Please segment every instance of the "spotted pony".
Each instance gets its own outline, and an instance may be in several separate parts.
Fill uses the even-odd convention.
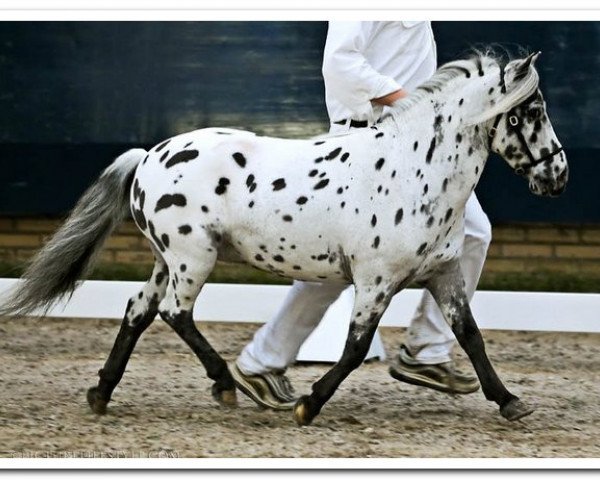
[[[309,424],[347,376],[363,361],[378,323],[393,296],[411,282],[418,282],[431,292],[477,372],[485,397],[499,405],[502,416],[515,421],[533,410],[506,389],[486,356],[483,341],[469,308],[457,259],[463,242],[463,216],[466,201],[477,184],[490,152],[497,152],[515,172],[523,176],[534,194],[553,196],[562,193],[568,178],[567,159],[553,130],[538,83],[535,54],[503,65],[492,56],[481,55],[445,64],[407,99],[397,103],[386,117],[374,126],[343,135],[304,140],[271,138],[226,128],[208,128],[175,136],[147,151],[135,149],[122,154],[84,195],[64,225],[34,259],[19,288],[4,306],[4,312],[25,313],[39,307],[46,308],[76,288],[78,279],[88,272],[104,240],[130,210],[136,223],[151,244],[156,261],[151,278],[129,302],[121,328],[96,386],[87,391],[92,411],[103,414],[140,335],[158,315],[190,346],[214,381],[213,395],[220,403],[236,404],[235,384],[225,362],[196,328],[192,315],[193,305],[217,260],[242,261],[257,268],[297,280],[355,285],[356,295],[347,342],[341,359],[296,404],[293,417],[300,426]]]

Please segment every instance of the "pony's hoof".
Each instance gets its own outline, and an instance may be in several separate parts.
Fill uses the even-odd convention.
[[[312,412],[311,405],[310,397],[305,395],[299,398],[294,407],[293,414],[295,420],[298,426],[305,426],[310,425],[313,420],[317,414]]]
[[[87,400],[93,412],[99,415],[105,415],[107,411],[108,400],[103,399],[100,395],[97,387],[93,387],[88,390],[87,395]]]
[[[219,390],[216,385],[213,385],[212,391],[212,395],[215,400],[220,404],[227,407],[237,407],[237,396],[235,388],[228,390]]]
[[[517,398],[514,398],[506,404],[500,408],[500,412],[503,417],[510,421],[515,421],[520,419],[534,412],[535,408],[527,405]]]

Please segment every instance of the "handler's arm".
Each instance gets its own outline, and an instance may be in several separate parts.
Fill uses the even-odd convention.
[[[350,108],[358,113],[362,113],[367,103],[371,101],[384,105],[390,105],[397,100],[406,96],[407,92],[392,78],[381,74],[371,67],[363,53],[373,26],[373,22],[329,22],[329,28],[324,53],[323,67],[322,71],[327,88],[336,88],[336,95]]]

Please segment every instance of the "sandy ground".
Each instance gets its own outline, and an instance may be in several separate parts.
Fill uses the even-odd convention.
[[[381,362],[366,363],[349,377],[310,427],[296,427],[290,412],[263,411],[239,392],[239,408],[229,409],[217,405],[210,396],[210,384],[199,363],[183,343],[160,321],[153,323],[140,342],[105,417],[90,413],[85,398],[86,389],[96,383],[96,371],[101,367],[117,333],[119,322],[105,320],[49,319],[0,319],[0,457],[38,456],[319,457],[600,457],[600,335],[484,331],[489,356],[510,390],[538,407],[536,413],[520,422],[508,423],[480,393],[457,397],[399,383],[387,375],[387,365]],[[253,334],[257,324],[202,324],[204,334],[228,361],[233,359]],[[289,374],[298,391],[304,393],[329,366],[321,364],[301,364],[289,369]],[[403,329],[384,328],[380,330],[388,353],[402,340]],[[459,365],[466,366],[463,355],[458,355]]]

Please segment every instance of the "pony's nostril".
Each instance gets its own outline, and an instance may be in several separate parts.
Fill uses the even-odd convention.
[[[566,187],[566,184],[562,183],[564,184],[562,184],[551,191],[551,195],[556,196],[560,195],[561,194],[565,191]]]

